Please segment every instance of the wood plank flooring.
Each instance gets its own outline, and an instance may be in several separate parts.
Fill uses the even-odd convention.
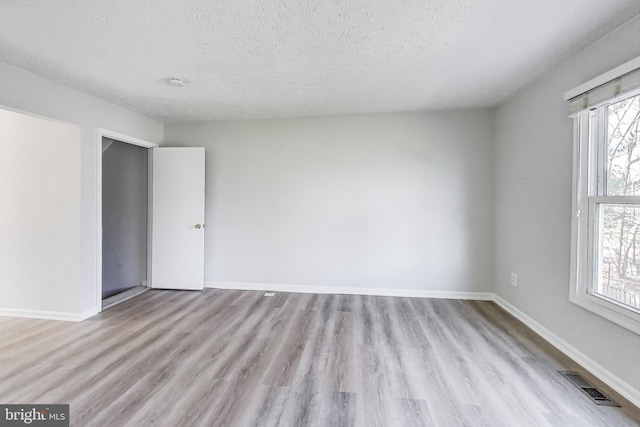
[[[72,323],[0,317],[0,403],[70,403],[72,425],[79,426],[504,426],[640,426],[638,415],[618,408],[596,406],[556,372],[567,368],[524,332],[522,326],[491,302],[480,302],[383,297],[279,293],[265,298],[263,292],[211,290],[201,292],[152,290],[120,304],[83,323]]]

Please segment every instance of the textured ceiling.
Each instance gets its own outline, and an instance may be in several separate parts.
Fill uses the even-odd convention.
[[[166,122],[217,120],[492,106],[548,69],[552,64],[585,46],[640,12],[639,0],[198,0],[4,0],[0,2],[0,60]],[[167,77],[182,77],[190,84],[180,89],[166,85]]]

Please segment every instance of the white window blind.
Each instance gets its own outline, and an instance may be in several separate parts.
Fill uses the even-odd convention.
[[[568,103],[569,114],[573,115],[582,111],[589,109],[616,98],[621,95],[640,88],[640,56],[609,72],[595,78],[565,93],[565,99]]]

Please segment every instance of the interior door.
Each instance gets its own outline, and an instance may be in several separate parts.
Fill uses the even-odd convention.
[[[151,288],[201,290],[204,286],[204,214],[205,151],[204,147],[161,147],[152,149],[152,223]]]

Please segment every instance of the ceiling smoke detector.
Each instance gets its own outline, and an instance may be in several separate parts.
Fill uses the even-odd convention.
[[[183,87],[186,85],[185,81],[179,78],[169,78],[168,83],[170,85],[176,87]]]

